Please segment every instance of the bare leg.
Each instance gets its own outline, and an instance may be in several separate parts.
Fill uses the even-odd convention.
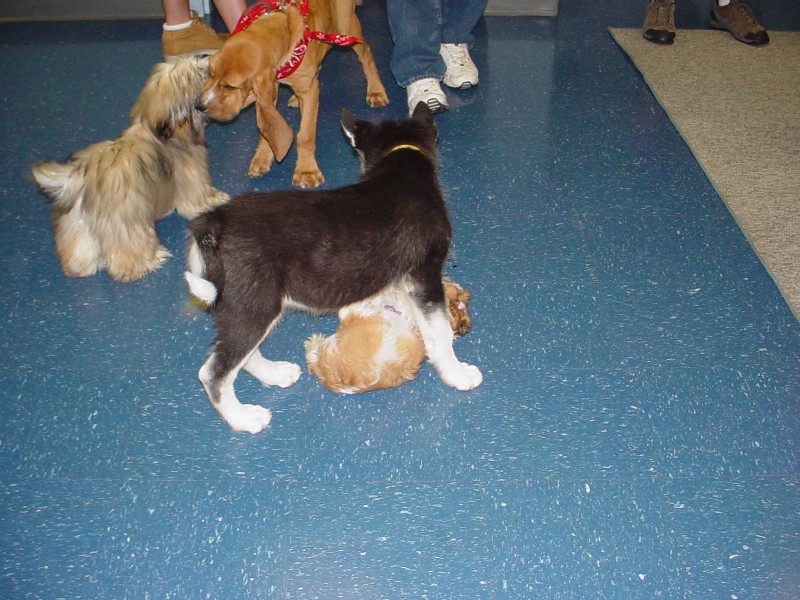
[[[186,23],[191,20],[189,4],[188,0],[162,0],[162,6],[164,11],[166,24],[171,26]]]
[[[222,19],[228,31],[233,31],[238,21],[246,8],[245,0],[215,0],[214,4]]]
[[[215,0],[214,4],[227,29],[232,32],[246,7],[245,0]],[[188,0],[162,0],[162,5],[165,16],[165,21],[167,25],[177,25],[185,23],[191,20],[191,14]]]

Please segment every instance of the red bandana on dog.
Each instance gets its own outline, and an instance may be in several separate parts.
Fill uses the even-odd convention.
[[[335,45],[348,46],[361,42],[360,38],[353,36],[333,34],[310,30],[306,23],[302,39],[297,44],[287,62],[278,68],[275,79],[281,79],[287,77],[296,71],[302,62],[311,40],[315,40]],[[283,0],[269,0],[265,2],[258,2],[249,7],[242,15],[231,35],[241,32],[261,16],[272,11],[280,10],[288,3]],[[308,15],[308,0],[302,0],[296,5],[305,23]]]

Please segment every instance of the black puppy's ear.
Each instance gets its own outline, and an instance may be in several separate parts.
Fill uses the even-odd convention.
[[[344,132],[352,146],[356,148],[356,137],[361,123],[358,118],[345,108],[340,108],[340,121]]]
[[[420,100],[415,107],[411,117],[411,121],[416,121],[426,126],[434,125],[433,114],[428,105],[424,102]]]

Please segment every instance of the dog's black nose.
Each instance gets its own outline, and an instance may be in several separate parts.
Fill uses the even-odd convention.
[[[207,110],[207,105],[200,101],[197,101],[195,105],[195,109],[201,112],[205,112],[206,108]]]

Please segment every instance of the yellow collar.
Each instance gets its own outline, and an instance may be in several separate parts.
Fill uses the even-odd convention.
[[[424,151],[418,147],[413,145],[407,144],[402,144],[394,147],[387,151],[384,156],[389,154],[395,151],[406,149],[416,151],[424,155]]]

